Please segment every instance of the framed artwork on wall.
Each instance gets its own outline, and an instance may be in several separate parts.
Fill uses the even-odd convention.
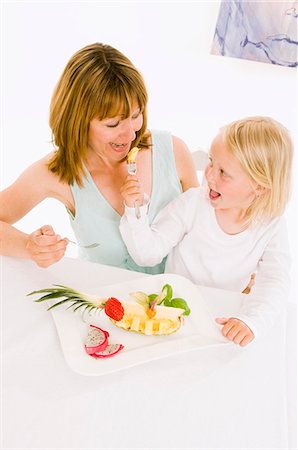
[[[297,67],[297,37],[298,1],[263,1],[259,2],[240,0],[233,0],[231,1],[222,1],[220,7],[213,41],[211,51],[212,54],[251,60],[289,67]]]

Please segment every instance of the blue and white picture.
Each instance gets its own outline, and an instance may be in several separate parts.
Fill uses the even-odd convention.
[[[259,2],[253,1],[233,0],[231,1],[222,1],[219,12],[211,53],[224,56],[246,59],[278,65],[289,67],[297,67],[297,27],[298,5],[298,1],[263,1]]]

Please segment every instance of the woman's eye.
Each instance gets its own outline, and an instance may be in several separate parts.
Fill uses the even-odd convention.
[[[227,175],[223,169],[220,169],[220,174],[225,177],[227,176]]]
[[[110,128],[114,128],[118,126],[119,124],[119,122],[118,122],[114,124],[107,124],[106,126]]]
[[[142,111],[139,111],[131,117],[134,119],[136,119],[140,116],[141,112]]]

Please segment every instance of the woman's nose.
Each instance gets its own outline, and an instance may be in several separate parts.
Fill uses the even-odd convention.
[[[133,122],[129,119],[127,119],[126,123],[125,123],[121,133],[124,138],[128,141],[132,141],[135,139],[136,135],[136,133],[133,126]]]

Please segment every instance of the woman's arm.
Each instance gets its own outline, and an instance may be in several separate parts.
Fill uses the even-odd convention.
[[[46,198],[51,196],[51,175],[46,167],[46,157],[26,169],[20,177],[9,187],[0,193],[0,253],[4,255],[31,259],[42,267],[46,267],[62,258],[66,248],[67,242],[56,235],[51,226],[43,226],[38,230],[31,234],[27,234],[15,228],[11,225],[23,217],[39,203]]]
[[[176,165],[177,173],[179,177],[181,184],[183,192],[192,187],[198,187],[199,185],[198,179],[193,159],[191,153],[186,145],[179,137],[173,136],[173,147]]]

